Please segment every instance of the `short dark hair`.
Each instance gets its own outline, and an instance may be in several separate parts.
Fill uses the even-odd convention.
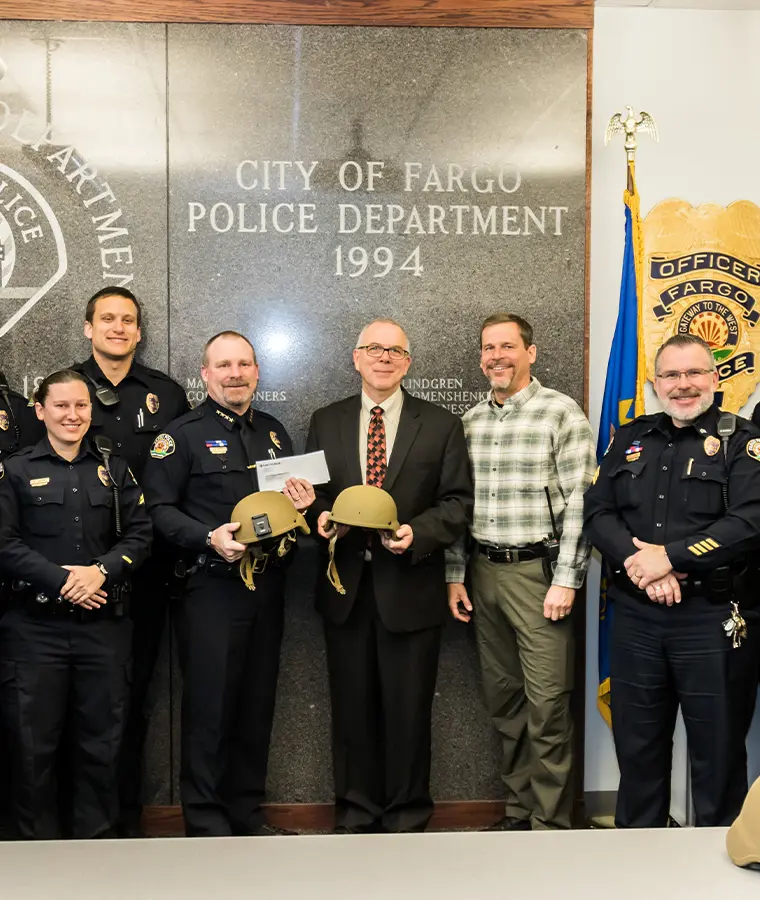
[[[232,337],[241,339],[249,345],[253,353],[254,364],[257,364],[257,359],[255,349],[251,341],[244,335],[234,330],[225,330],[216,334],[209,339],[204,346],[202,360],[203,364],[207,365],[207,352],[210,346],[218,339],[224,337]]]
[[[97,301],[103,297],[112,296],[116,296],[124,298],[131,301],[134,305],[136,309],[137,328],[140,328],[142,320],[142,307],[136,296],[129,290],[125,288],[116,286],[104,287],[91,296],[87,303],[85,314],[85,320],[92,324],[95,313]]]
[[[525,347],[528,348],[534,344],[534,337],[533,328],[527,320],[516,314],[502,312],[498,312],[488,316],[482,323],[480,332],[481,344],[484,330],[488,327],[499,324],[506,324],[513,323],[518,326],[519,332]]]
[[[655,358],[654,365],[655,375],[657,375],[658,363],[662,353],[667,347],[685,347],[694,345],[702,347],[708,353],[713,364],[712,369],[716,368],[714,359],[710,345],[699,336],[689,333],[676,334],[667,339],[658,349]]]
[[[44,406],[51,386],[55,384],[62,384],[72,382],[80,382],[88,386],[86,378],[79,372],[69,369],[64,369],[52,373],[45,377],[34,393],[34,401]]]

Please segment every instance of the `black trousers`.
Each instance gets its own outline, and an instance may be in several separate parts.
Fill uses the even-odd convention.
[[[685,724],[697,826],[729,826],[738,814],[747,791],[747,771],[744,732],[746,705],[745,659],[752,649],[748,643],[734,650],[721,625],[728,615],[728,605],[716,605],[696,596],[671,607],[637,600],[615,592],[615,613],[611,641],[611,706],[613,733],[620,772],[616,817],[617,827],[656,827],[668,824],[673,736],[679,704]]]
[[[380,619],[373,591],[370,565],[366,563],[355,604],[346,622],[338,626],[325,619],[326,646],[332,711],[336,825],[362,831],[424,831],[434,809],[429,786],[431,755],[431,716],[440,647],[440,626],[409,633],[389,633]]]
[[[200,572],[191,577],[178,607],[178,643],[183,682],[181,721],[181,758],[180,791],[187,836],[220,836],[252,834],[264,823],[263,804],[284,618],[284,572],[272,568],[255,578],[256,591],[249,591],[239,576],[216,577]]]
[[[130,612],[133,623],[132,666],[132,680],[130,690],[130,699],[119,764],[120,821],[132,827],[138,826],[142,811],[143,775],[143,755],[151,710],[148,705],[149,690],[159,653],[170,603],[170,591],[173,586],[172,573],[162,559],[151,558],[133,576]]]
[[[81,839],[110,836],[118,815],[117,765],[127,705],[132,625],[128,618],[114,619],[100,615],[87,622],[44,617],[13,609],[0,621],[0,703],[11,756],[13,806],[16,830],[23,839],[52,839],[60,837],[56,767],[56,758],[65,732],[71,735],[76,752],[66,777],[71,780],[65,795],[70,798],[69,818],[73,837]]]

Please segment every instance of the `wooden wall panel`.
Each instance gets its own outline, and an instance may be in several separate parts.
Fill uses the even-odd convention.
[[[135,22],[186,22],[316,24],[325,25],[521,27],[589,28],[593,25],[593,0],[110,0],[3,0],[2,15],[4,19],[85,21],[92,20]]]

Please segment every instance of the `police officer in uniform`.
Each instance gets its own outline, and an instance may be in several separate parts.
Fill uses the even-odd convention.
[[[0,700],[11,749],[15,823],[21,838],[30,839],[59,837],[54,761],[67,723],[77,752],[70,773],[71,818],[73,837],[84,839],[111,835],[118,811],[117,764],[127,700],[132,626],[125,606],[128,578],[150,552],[151,526],[140,490],[124,461],[98,448],[85,437],[90,424],[91,404],[86,382],[80,374],[64,369],[45,378],[36,393],[36,412],[48,435],[33,447],[18,452],[0,466],[0,565],[11,580],[11,607],[0,623]]]
[[[0,464],[12,453],[24,447],[34,445],[45,433],[44,426],[38,421],[33,408],[22,395],[10,389],[4,373],[0,370]],[[0,823],[5,823],[10,807],[10,793],[9,770],[1,720],[0,723]],[[0,570],[0,618],[5,610],[5,590],[3,574]]]
[[[749,421],[723,413],[713,402],[719,376],[708,344],[690,333],[672,337],[657,351],[654,387],[664,412],[640,417],[617,431],[585,498],[585,529],[616,574],[607,595],[615,604],[611,643],[611,707],[614,740],[620,771],[616,816],[617,827],[653,827],[666,825],[669,813],[673,731],[679,704],[685,721],[697,826],[728,826],[739,812],[748,785],[743,730],[748,651],[744,614],[751,599],[744,585],[747,557],[760,549],[760,433]]]
[[[73,367],[87,378],[93,405],[91,434],[104,434],[112,440],[114,452],[124,458],[139,482],[153,441],[168,423],[190,409],[186,395],[178,383],[163,373],[137,363],[134,358],[137,345],[141,339],[142,308],[133,293],[124,288],[106,287],[94,294],[86,306],[84,334],[92,343],[92,354],[88,360]],[[131,614],[134,622],[133,643],[133,669],[130,704],[120,763],[121,812],[119,830],[123,837],[141,836],[142,788],[142,757],[148,725],[148,691],[159,652],[170,596],[176,585],[173,579],[175,560],[168,547],[157,544],[151,557],[135,575]]]
[[[13,452],[24,447],[34,445],[44,434],[44,428],[37,419],[33,408],[22,395],[10,389],[4,373],[0,370],[0,463]]]
[[[254,349],[244,336],[227,330],[210,339],[205,348],[201,372],[209,393],[206,401],[170,425],[154,442],[145,472],[146,501],[157,533],[187,554],[189,574],[178,615],[179,656],[183,679],[180,791],[187,836],[212,836],[274,833],[264,822],[262,810],[283,624],[284,572],[273,559],[256,578],[253,591],[241,579],[239,562],[247,546],[234,539],[240,523],[230,521],[236,503],[259,489],[255,461],[292,455],[291,441],[283,426],[274,418],[250,407],[259,378]],[[314,489],[305,481],[290,478],[284,490],[300,512],[314,502]]]

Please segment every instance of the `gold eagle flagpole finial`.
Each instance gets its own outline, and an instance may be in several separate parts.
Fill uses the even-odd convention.
[[[605,147],[618,134],[625,134],[624,147],[626,151],[629,173],[629,183],[632,174],[631,169],[634,162],[637,143],[636,136],[639,132],[649,134],[655,142],[659,142],[659,137],[656,123],[652,115],[645,111],[641,111],[637,116],[631,106],[626,106],[626,112],[613,115],[608,123],[605,134]],[[629,190],[632,190],[632,184],[629,184]]]

